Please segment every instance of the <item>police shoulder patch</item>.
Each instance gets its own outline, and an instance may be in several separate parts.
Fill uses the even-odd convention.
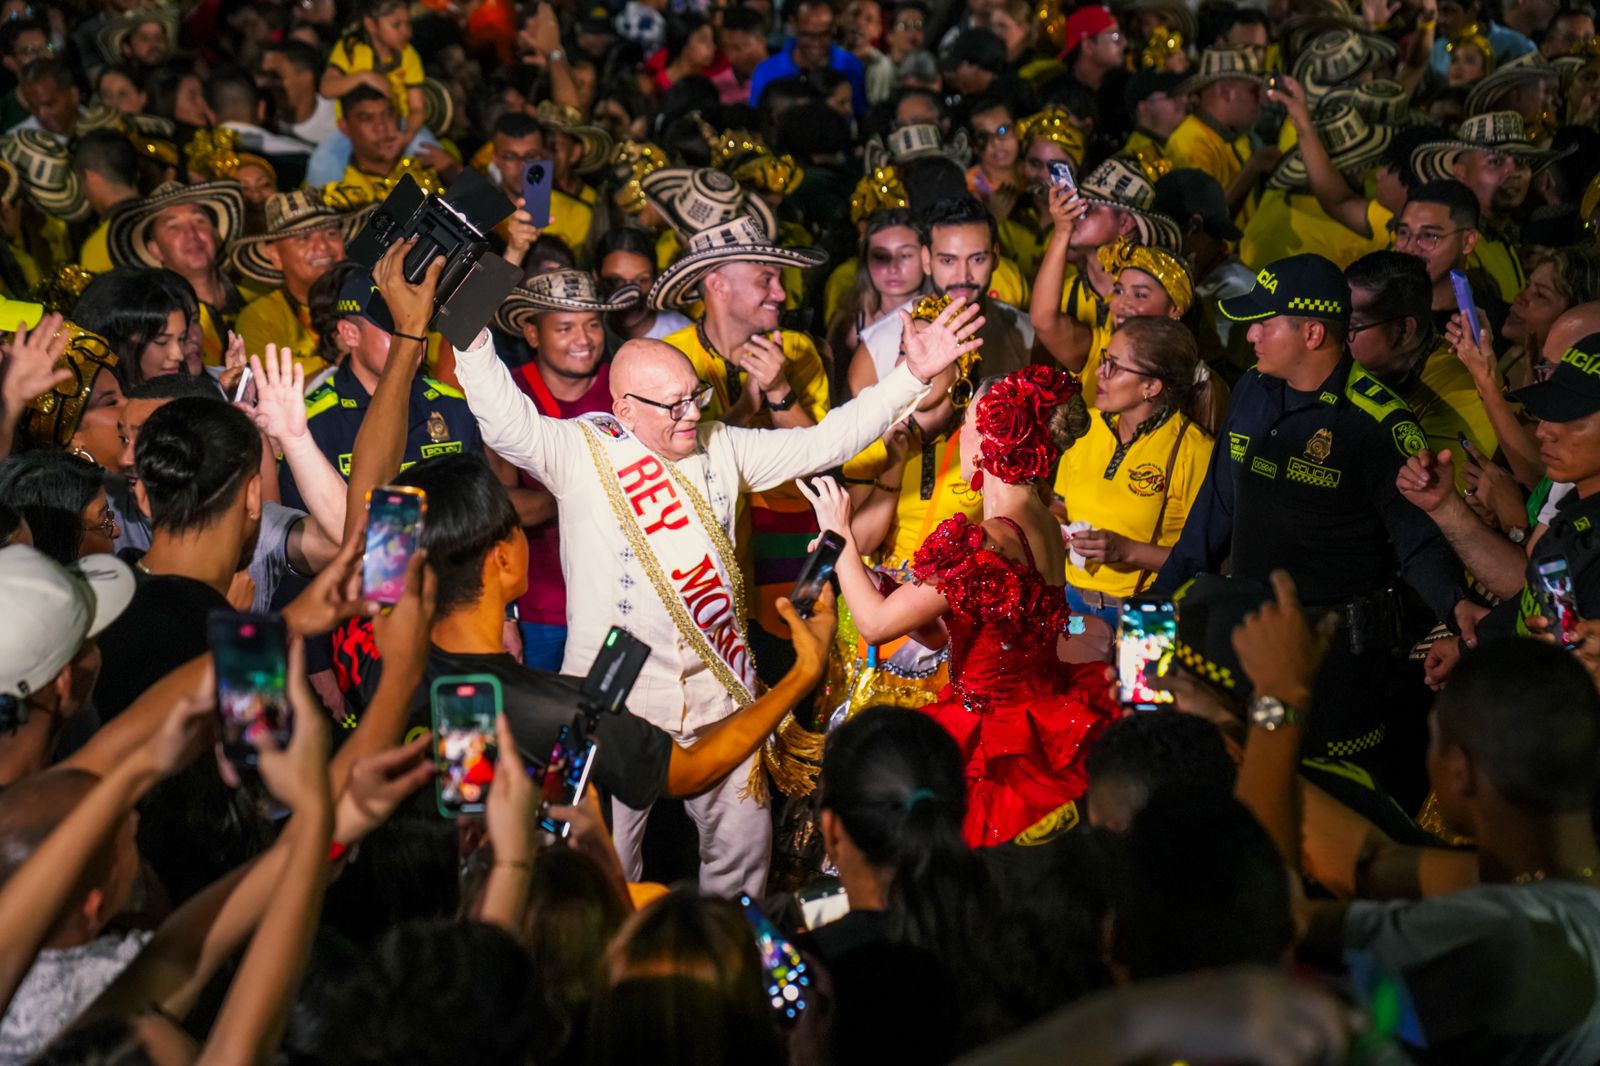
[[[323,384],[306,397],[306,415],[308,419],[312,418],[338,405],[339,397],[331,384]]]
[[[1392,429],[1392,436],[1401,455],[1408,458],[1428,447],[1426,437],[1417,423],[1408,418],[1396,423]]]
[[[465,399],[464,393],[430,376],[424,375],[423,381],[428,389],[440,395],[458,399]]]

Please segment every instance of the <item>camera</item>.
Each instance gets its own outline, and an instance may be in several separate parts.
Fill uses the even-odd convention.
[[[347,256],[370,271],[391,244],[413,238],[418,242],[406,256],[403,273],[408,283],[419,283],[434,258],[441,256],[447,261],[436,290],[434,318],[430,327],[457,348],[469,347],[521,279],[521,270],[490,250],[485,235],[514,211],[502,192],[470,168],[463,172],[444,197],[430,196],[408,175],[403,176],[348,247]]]

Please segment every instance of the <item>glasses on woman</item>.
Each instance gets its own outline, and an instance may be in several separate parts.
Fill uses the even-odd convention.
[[[120,531],[114,513],[107,509],[102,515],[99,521],[92,524],[88,524],[83,527],[84,532],[97,532],[106,537],[115,540]]]
[[[709,404],[712,393],[712,385],[703,382],[690,396],[674,403],[667,403],[646,398],[630,393],[625,394],[628,398],[666,411],[674,422],[682,421],[694,409],[704,410]]]
[[[1098,376],[1102,380],[1110,380],[1123,373],[1127,373],[1146,378],[1154,378],[1158,375],[1130,366],[1124,365],[1108,354],[1103,356]]]

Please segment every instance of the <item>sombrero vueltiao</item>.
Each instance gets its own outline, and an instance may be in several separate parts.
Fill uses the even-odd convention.
[[[1186,95],[1194,94],[1215,83],[1226,80],[1248,81],[1264,87],[1266,83],[1254,54],[1242,48],[1211,48],[1203,51],[1197,71],[1177,88],[1178,93]]]
[[[1416,119],[1410,105],[1410,93],[1400,83],[1379,79],[1356,87],[1347,100],[1368,123],[1393,127],[1415,125]]]
[[[1366,170],[1382,158],[1393,136],[1392,127],[1369,125],[1352,104],[1343,103],[1319,111],[1315,121],[1318,138],[1326,148],[1335,169],[1347,174]],[[1297,146],[1286,153],[1267,183],[1269,188],[1300,190],[1307,188],[1309,180],[1301,152]]]
[[[765,263],[783,267],[809,268],[822,265],[828,258],[826,253],[817,248],[784,248],[771,243],[771,239],[757,220],[748,216],[743,216],[691,235],[686,252],[657,278],[649,293],[649,306],[656,310],[682,306],[699,299],[700,284],[707,273],[722,265],[739,262]]]
[[[1557,82],[1561,72],[1538,52],[1534,51],[1504,63],[1473,85],[1467,96],[1466,105],[1469,114],[1490,112],[1504,95],[1519,86],[1534,81]]]
[[[1309,101],[1314,104],[1326,99],[1333,93],[1353,90],[1355,79],[1376,69],[1391,61],[1398,50],[1393,43],[1375,35],[1343,29],[1323,33],[1314,38],[1296,60],[1293,76],[1302,83]]]
[[[740,216],[754,216],[770,236],[775,236],[778,228],[774,210],[758,195],[743,188],[733,177],[722,171],[710,168],[669,167],[657,170],[640,178],[640,188],[649,201],[659,210],[679,237],[686,241],[697,232],[727,223]]]
[[[1501,153],[1524,161],[1537,172],[1555,160],[1560,153],[1533,145],[1527,139],[1522,116],[1511,110],[1472,116],[1461,122],[1455,139],[1421,145],[1412,152],[1411,166],[1424,181],[1448,179],[1454,177],[1452,169],[1462,152],[1477,150]]]
[[[12,168],[28,198],[44,212],[69,222],[81,221],[89,216],[91,209],[76,173],[73,169],[67,147],[43,130],[19,130],[0,142],[0,154]]]
[[[625,286],[609,298],[603,299],[599,296],[593,275],[586,271],[570,269],[543,272],[525,280],[503,301],[494,321],[500,329],[519,336],[538,314],[549,312],[561,313],[584,312],[606,313],[618,311],[634,306],[643,298],[636,286]]]
[[[228,264],[241,278],[268,286],[277,286],[283,283],[283,273],[266,254],[264,246],[287,237],[337,225],[346,244],[351,241],[376,204],[353,211],[339,211],[324,202],[320,190],[302,189],[273,195],[264,208],[266,229],[264,233],[241,238],[235,242],[228,256]]]
[[[930,123],[913,123],[897,127],[889,132],[886,140],[874,135],[863,146],[863,161],[866,174],[887,166],[899,166],[916,159],[934,156],[942,156],[953,160],[964,168],[970,163],[971,151],[964,130],[958,131],[947,143],[943,138],[938,126]]]
[[[431,78],[425,78],[421,86],[424,101],[425,127],[438,136],[447,136],[454,122],[455,112],[454,100],[449,90],[443,83]]]
[[[122,55],[121,49],[124,42],[138,27],[147,23],[154,23],[160,26],[166,39],[169,53],[176,53],[178,46],[178,31],[179,15],[176,9],[165,4],[152,9],[142,8],[115,17],[107,21],[96,33],[96,41],[108,64],[115,66],[127,63],[127,58]]]
[[[577,109],[546,100],[538,104],[535,117],[545,129],[571,136],[580,143],[584,151],[573,168],[580,173],[588,173],[607,165],[612,153],[613,139],[604,129],[584,122],[582,115]]]
[[[244,199],[241,187],[236,181],[220,180],[186,185],[173,181],[160,186],[149,196],[120,206],[111,214],[107,238],[110,257],[115,265],[161,266],[147,249],[147,238],[150,227],[159,213],[171,207],[191,204],[201,207],[211,215],[217,230],[220,245],[224,246],[243,227]]]
[[[1174,220],[1154,210],[1155,193],[1153,184],[1135,161],[1113,156],[1104,161],[1079,182],[1079,193],[1085,200],[1103,203],[1128,212],[1135,218],[1137,243],[1160,248],[1175,253],[1181,253],[1181,230]]]

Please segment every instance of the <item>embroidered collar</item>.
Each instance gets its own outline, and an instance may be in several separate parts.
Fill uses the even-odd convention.
[[[1117,434],[1116,416],[1105,412],[1100,412],[1102,420],[1118,442],[1103,476],[1105,480],[1112,480],[1134,443],[1164,425],[1174,413],[1172,408],[1168,407],[1146,419],[1137,426],[1132,437],[1126,441],[1121,441]]]

